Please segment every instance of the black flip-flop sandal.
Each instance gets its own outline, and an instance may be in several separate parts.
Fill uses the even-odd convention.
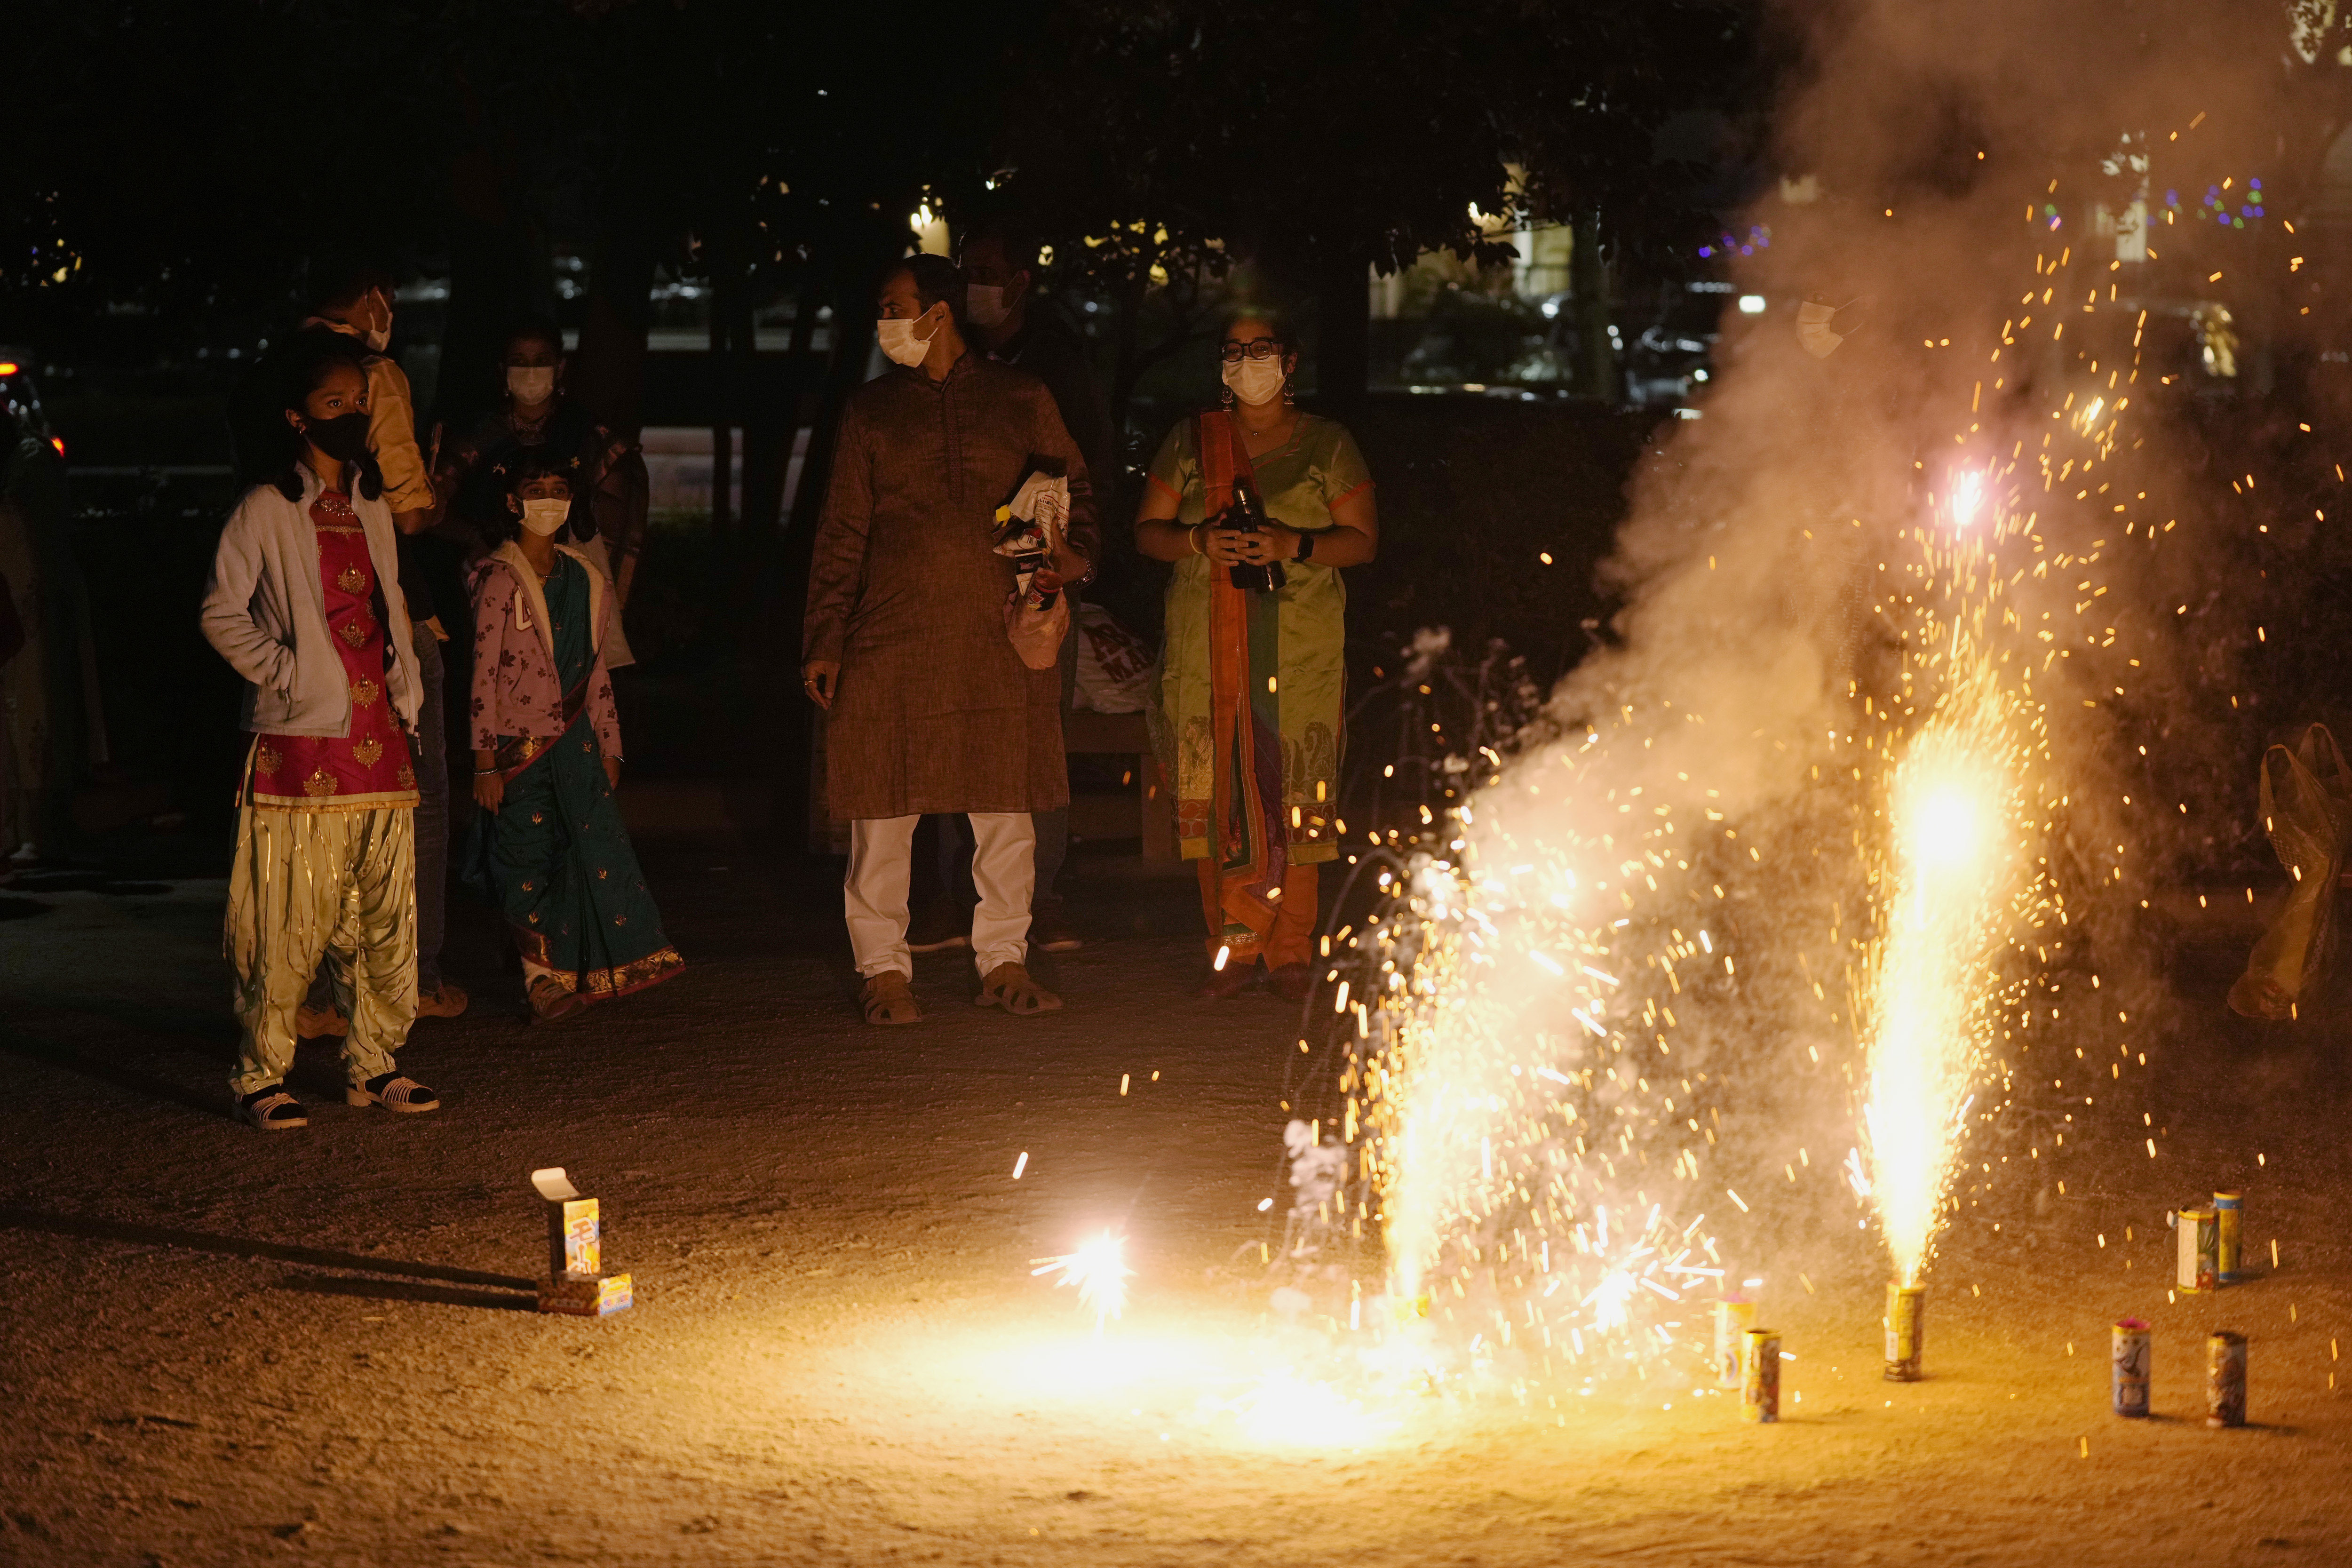
[[[309,1125],[309,1120],[299,1101],[278,1086],[271,1086],[240,1097],[237,1107],[239,1117],[258,1130],[268,1131],[296,1129]]]

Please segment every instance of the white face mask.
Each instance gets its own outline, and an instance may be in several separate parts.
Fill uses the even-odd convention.
[[[1237,363],[1224,363],[1222,369],[1223,380],[1241,402],[1255,405],[1266,404],[1280,395],[1287,377],[1279,356],[1260,360],[1244,359]]]
[[[509,366],[505,373],[508,391],[516,402],[526,406],[535,406],[548,401],[554,393],[556,371],[553,366]]]
[[[920,365],[928,355],[931,333],[918,337],[916,330],[919,322],[931,313],[928,310],[916,319],[882,319],[877,321],[878,342],[887,357],[899,365],[912,367]]]
[[[568,519],[572,504],[570,500],[558,499],[528,499],[523,501],[522,526],[535,535],[544,537],[551,535],[563,527]]]
[[[971,284],[967,287],[966,315],[971,323],[983,329],[994,329],[1006,320],[1008,312],[1004,298],[1005,290],[1002,286]]]
[[[1800,306],[1797,331],[1801,345],[1814,357],[1825,359],[1843,342],[1843,335],[1832,331],[1830,324],[1837,310],[1831,305],[1808,302]]]
[[[387,351],[391,335],[391,312],[387,302],[383,325],[368,329],[363,336],[371,351],[381,353]]]

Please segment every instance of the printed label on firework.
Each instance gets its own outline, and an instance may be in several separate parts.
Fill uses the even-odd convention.
[[[2113,1413],[2124,1417],[2144,1417],[2149,1414],[2149,1389],[2152,1361],[2151,1338],[2148,1324],[2137,1319],[2124,1319],[2114,1325],[2111,1336],[2111,1394]]]
[[[1727,1391],[1742,1388],[1748,1331],[1753,1327],[1758,1310],[1756,1303],[1736,1296],[1717,1302],[1715,1353],[1717,1386]]]

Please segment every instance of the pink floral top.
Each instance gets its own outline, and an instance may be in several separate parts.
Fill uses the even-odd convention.
[[[537,574],[510,542],[473,566],[471,585],[475,634],[469,728],[471,746],[478,751],[496,751],[499,737],[555,738],[566,730],[562,689],[553,657],[553,634]],[[592,613],[596,617],[596,658],[586,682],[583,708],[606,758],[618,759],[624,754],[611,683],[601,649],[614,616],[610,586],[583,553],[560,545],[559,550],[590,575]]]

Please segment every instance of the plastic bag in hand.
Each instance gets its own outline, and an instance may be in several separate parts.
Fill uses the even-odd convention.
[[[1053,669],[1059,664],[1059,649],[1071,624],[1067,595],[1055,594],[1050,605],[1042,609],[1029,603],[1030,596],[1017,591],[1007,597],[1004,605],[1004,618],[1009,638],[1024,666],[1033,670]]]

